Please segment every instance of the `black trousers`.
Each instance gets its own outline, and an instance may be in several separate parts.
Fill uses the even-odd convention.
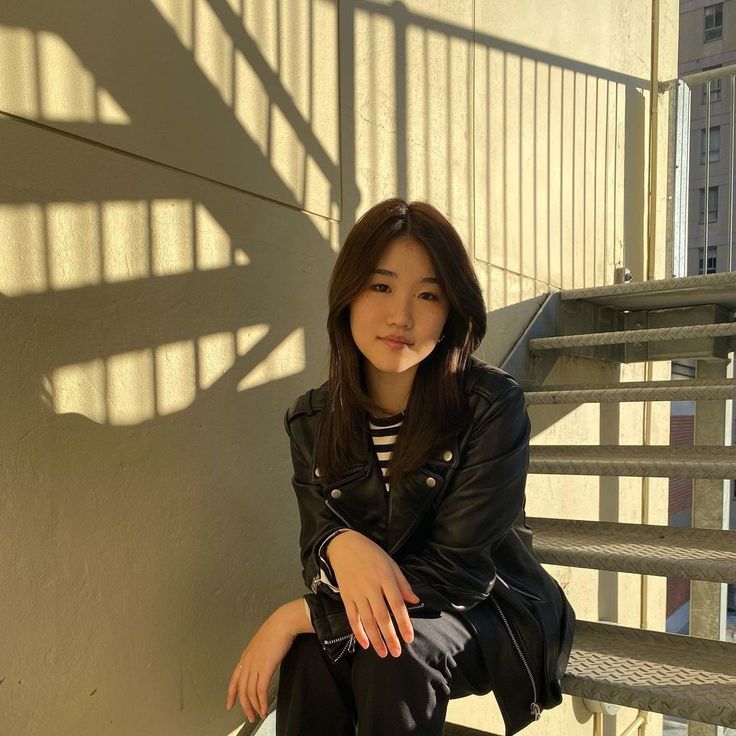
[[[276,736],[355,736],[357,727],[357,736],[442,736],[449,699],[473,694],[486,694],[493,687],[476,642],[462,621],[451,613],[444,613],[412,618],[414,641],[408,645],[403,642],[401,655],[396,658],[389,654],[384,658],[379,658],[372,646],[364,651],[358,644],[353,654],[346,653],[336,664],[330,661],[314,634],[298,635],[281,665],[276,717]]]

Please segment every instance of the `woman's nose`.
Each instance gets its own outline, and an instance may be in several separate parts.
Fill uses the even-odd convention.
[[[413,320],[411,311],[411,298],[396,297],[392,301],[389,313],[389,324],[394,324],[404,326],[411,326]]]

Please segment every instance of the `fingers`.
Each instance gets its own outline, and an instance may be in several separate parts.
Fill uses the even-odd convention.
[[[407,644],[413,642],[413,627],[403,598],[396,590],[386,594],[386,599],[395,619],[400,632],[403,639]]]
[[[366,632],[378,655],[383,658],[390,652],[395,658],[401,655],[401,644],[396,632],[392,619],[382,594],[379,599],[371,601],[366,600],[359,610],[361,621]]]
[[[264,673],[261,673],[258,680],[257,690],[257,694],[260,714],[262,719],[265,719],[268,711],[268,686],[271,678]]]
[[[227,691],[226,704],[226,709],[230,710],[234,704],[237,697],[240,675],[242,668],[238,665],[237,665],[231,677]]]
[[[387,647],[391,654],[395,657],[401,656],[401,643],[395,628],[394,623],[389,611],[385,598],[381,596],[380,600],[375,601],[372,605],[374,617]],[[403,608],[403,600],[401,604]]]
[[[349,602],[344,604],[348,620],[354,635],[357,641],[363,649],[367,649],[370,645],[370,641],[361,620],[357,606],[354,602]]]
[[[358,606],[359,615],[364,629],[371,643],[379,657],[383,657],[387,656],[388,652],[375,618],[371,604],[366,598]]]
[[[246,687],[246,692],[249,703],[253,711],[259,711],[258,702],[256,686],[257,686],[258,672],[249,674],[248,683]]]
[[[411,603],[419,603],[420,599],[413,591],[410,584],[406,578],[398,565],[394,563],[394,572],[398,586],[402,596],[403,600],[409,601]]]
[[[257,717],[251,704],[247,693],[249,676],[247,669],[244,669],[241,674],[238,690],[239,702],[249,722],[254,723]]]
[[[246,669],[237,666],[228,688],[227,707],[228,711],[235,702],[236,695],[249,722],[253,724],[258,716],[265,720],[268,708],[268,688],[271,678],[267,673],[250,672]]]
[[[267,710],[267,690],[269,678],[266,677],[264,672],[253,672],[249,677],[247,689],[246,688],[249,701],[253,710],[257,711],[261,718],[265,718]]]

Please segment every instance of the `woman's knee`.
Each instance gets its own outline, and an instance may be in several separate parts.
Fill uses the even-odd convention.
[[[324,655],[317,636],[313,634],[299,634],[295,638],[281,665],[283,671],[284,668],[296,668],[298,672],[302,668],[313,668],[324,664]],[[307,669],[308,672],[313,670]]]
[[[418,682],[425,683],[430,682],[449,693],[449,670],[446,654],[433,645],[432,641],[421,632],[415,630],[415,638],[409,645],[402,641],[402,651],[398,657],[393,657],[390,653],[384,658],[379,657],[372,647],[366,650],[356,648],[353,664],[353,680],[380,678],[382,682],[391,683],[391,687],[400,689],[404,686],[413,688]]]

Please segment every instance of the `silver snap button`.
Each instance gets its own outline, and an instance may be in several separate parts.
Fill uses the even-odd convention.
[[[331,491],[331,497],[335,499],[341,498],[342,492],[340,489],[336,488]]]
[[[452,452],[448,450],[446,450],[443,454],[443,460],[448,462],[452,460],[453,456]]]
[[[434,488],[436,485],[436,478],[430,476],[426,478],[426,485],[431,488]]]
[[[320,476],[321,478],[321,471],[319,467],[315,468],[315,476],[319,478]]]

